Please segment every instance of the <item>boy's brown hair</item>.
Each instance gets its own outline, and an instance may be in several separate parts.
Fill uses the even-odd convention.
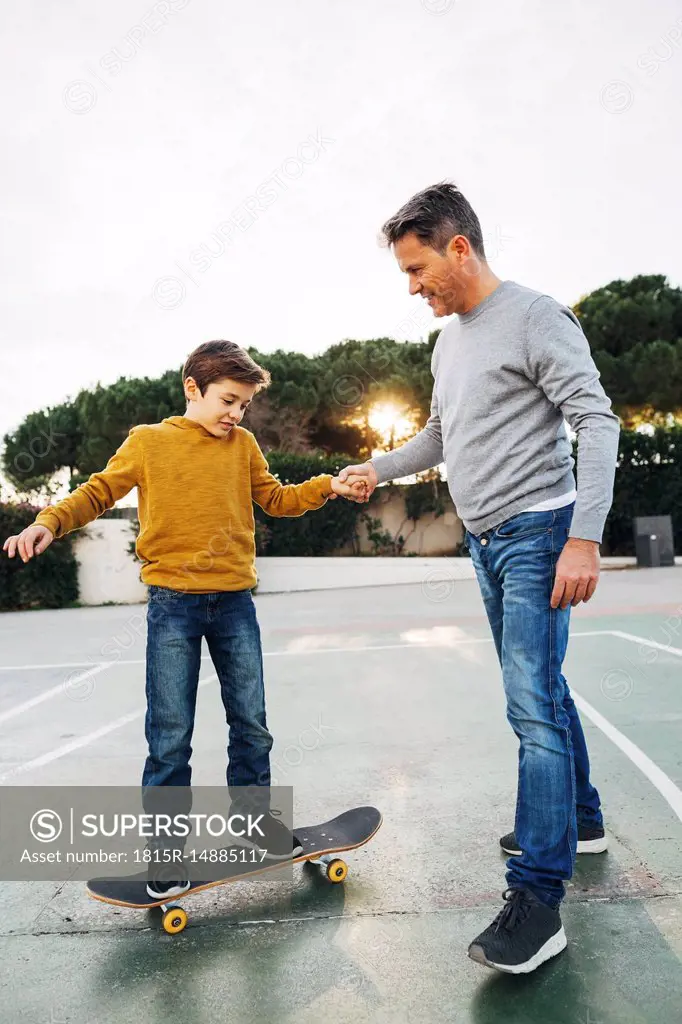
[[[245,383],[258,385],[258,391],[269,386],[271,382],[271,376],[268,370],[258,365],[245,350],[235,343],[227,340],[217,340],[204,343],[196,348],[188,357],[183,367],[182,376],[183,382],[189,377],[193,378],[203,396],[210,383],[226,378]]]

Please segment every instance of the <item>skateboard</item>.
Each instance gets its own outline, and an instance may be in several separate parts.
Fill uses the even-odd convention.
[[[147,873],[143,872],[126,878],[106,877],[93,879],[87,882],[87,893],[94,899],[112,905],[136,909],[161,908],[163,929],[170,934],[180,933],[187,925],[187,913],[177,901],[212,888],[280,869],[292,863],[319,862],[324,866],[328,880],[336,884],[344,882],[348,873],[348,866],[337,854],[364,846],[375,834],[383,821],[380,811],[370,806],[351,809],[324,823],[293,830],[304,849],[290,861],[272,862],[254,867],[244,864],[237,873],[223,880],[193,882],[187,891],[168,900],[151,898],[146,891]]]

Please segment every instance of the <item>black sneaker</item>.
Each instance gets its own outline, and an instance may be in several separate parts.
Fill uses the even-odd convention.
[[[148,895],[153,899],[159,899],[170,898],[181,895],[189,890],[191,882],[187,879],[181,880],[171,880],[155,879],[149,876],[146,888]]]
[[[302,845],[295,835],[282,823],[278,816],[281,812],[274,809],[260,816],[257,822],[257,828],[252,829],[252,834],[240,837],[240,843],[265,852],[264,860],[286,860],[298,856],[302,851]]]
[[[528,889],[509,889],[503,895],[506,904],[490,926],[471,943],[468,950],[469,957],[479,963],[506,973],[517,974],[530,973],[543,963],[561,952],[566,947],[567,942],[559,912],[542,903]]]
[[[603,827],[593,827],[578,824],[577,854],[597,854],[605,852],[608,847],[608,841]],[[512,831],[499,840],[502,850],[509,855],[518,857],[523,854],[517,842],[514,831]]]

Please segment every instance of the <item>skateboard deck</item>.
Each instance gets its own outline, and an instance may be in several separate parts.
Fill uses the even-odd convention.
[[[192,882],[189,889],[181,894],[162,899],[151,898],[146,890],[147,871],[123,878],[111,877],[94,878],[87,882],[86,889],[89,896],[104,903],[134,909],[163,908],[163,928],[171,934],[182,931],[187,923],[187,914],[177,902],[199,892],[284,868],[293,863],[320,861],[325,866],[328,879],[334,883],[344,882],[348,872],[346,863],[335,855],[363,846],[375,835],[382,822],[382,815],[375,807],[367,806],[351,809],[326,822],[293,830],[303,847],[302,852],[290,860],[263,863],[256,866],[246,863],[232,865],[232,874],[223,880]]]

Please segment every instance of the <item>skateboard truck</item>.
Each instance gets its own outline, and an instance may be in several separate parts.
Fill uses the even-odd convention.
[[[326,867],[326,874],[329,881],[335,883],[343,882],[347,876],[348,872],[348,866],[344,860],[332,854],[324,854],[319,857],[309,857],[310,863],[320,863]]]

